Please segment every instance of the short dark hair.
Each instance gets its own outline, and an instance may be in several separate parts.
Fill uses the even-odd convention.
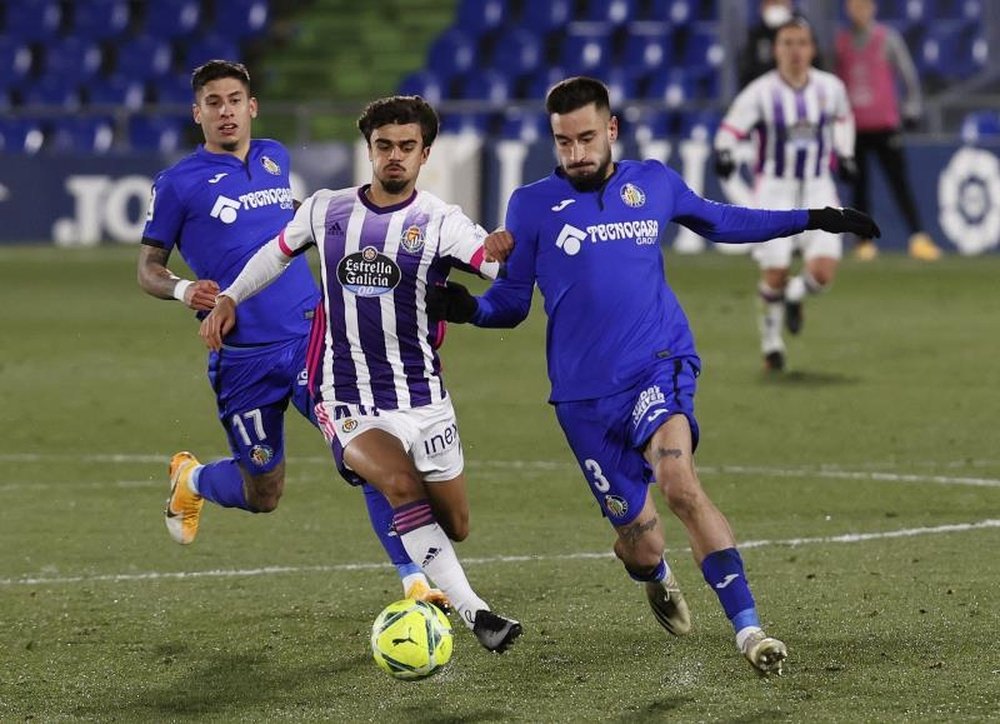
[[[191,78],[192,89],[195,95],[209,82],[224,78],[234,78],[242,82],[249,96],[250,93],[250,75],[245,65],[237,62],[219,59],[213,59],[194,69]]]
[[[811,40],[814,45],[817,45],[815,33],[812,26],[804,16],[796,14],[790,19],[779,26],[775,31],[774,37],[776,41],[782,31],[793,28],[798,29],[804,29],[808,31]]]
[[[594,78],[583,76],[576,76],[560,81],[548,91],[545,103],[547,114],[566,114],[584,107],[592,103],[596,105],[597,109],[606,109],[610,111],[610,104],[608,88],[605,84]]]
[[[369,146],[372,133],[378,128],[391,124],[404,124],[416,123],[420,124],[423,147],[430,147],[436,138],[439,128],[439,118],[432,106],[420,96],[402,96],[396,95],[375,100],[367,105],[356,124]]]

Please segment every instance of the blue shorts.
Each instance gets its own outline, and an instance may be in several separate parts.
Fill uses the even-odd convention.
[[[694,413],[694,399],[700,367],[698,357],[670,358],[657,363],[641,383],[628,390],[609,397],[555,404],[557,419],[603,513],[614,526],[630,523],[641,511],[645,502],[648,485],[654,481],[653,472],[642,453],[649,440],[660,426],[676,413],[686,415],[691,428],[693,449],[698,445],[699,429]]]
[[[290,401],[313,425],[317,424],[309,399],[305,362],[308,335],[284,343],[244,348],[224,347],[221,351],[210,353],[208,376],[216,394],[219,417],[226,431],[232,453],[239,464],[252,476],[271,471],[284,458],[284,415]]]

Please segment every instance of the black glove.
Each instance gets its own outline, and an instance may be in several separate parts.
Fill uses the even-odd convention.
[[[833,233],[852,233],[862,238],[879,238],[881,234],[879,227],[870,216],[860,211],[850,208],[842,208],[826,207],[822,209],[809,209],[806,229],[819,229]]]
[[[465,323],[470,322],[478,309],[478,302],[465,286],[455,282],[448,281],[444,286],[433,286],[428,288],[425,301],[427,313],[430,318],[437,320],[443,320],[456,323]]]
[[[846,183],[852,183],[856,181],[858,177],[858,167],[854,157],[837,156],[837,175],[840,180]]]
[[[716,173],[721,180],[726,180],[732,175],[736,167],[735,161],[733,160],[731,152],[727,150],[721,150],[716,153],[714,164]]]

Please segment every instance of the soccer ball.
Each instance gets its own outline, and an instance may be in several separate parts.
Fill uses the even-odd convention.
[[[374,658],[379,667],[397,679],[416,680],[431,676],[447,664],[451,657],[453,644],[451,624],[443,611],[433,604],[413,599],[404,599],[388,605],[374,621],[371,636],[371,645]]]

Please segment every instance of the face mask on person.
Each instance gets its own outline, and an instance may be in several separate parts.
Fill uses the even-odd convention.
[[[766,26],[773,29],[782,25],[792,19],[792,12],[787,6],[779,4],[772,4],[764,8],[762,12],[762,18]]]

